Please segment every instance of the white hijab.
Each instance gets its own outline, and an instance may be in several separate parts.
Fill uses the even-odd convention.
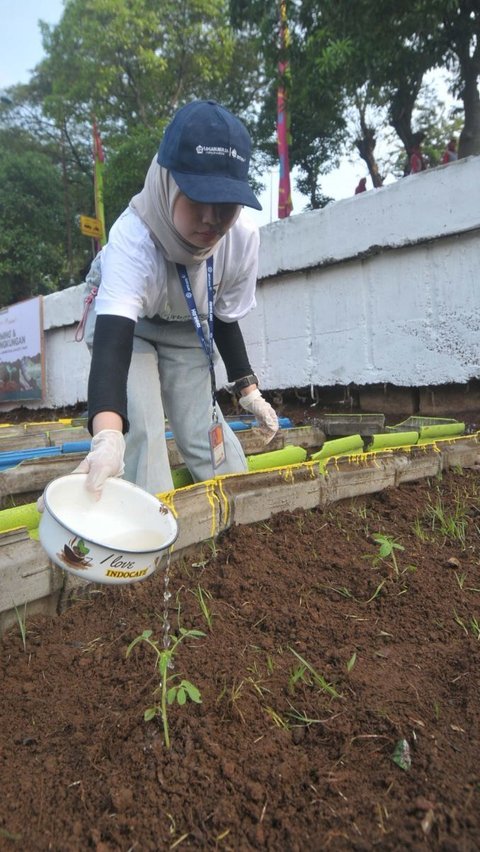
[[[212,247],[199,248],[183,239],[173,225],[173,211],[175,202],[181,191],[169,171],[158,164],[157,155],[155,155],[147,173],[143,189],[132,198],[129,205],[149,228],[153,241],[162,250],[165,260],[186,265],[202,263],[216,251],[225,237],[220,240]]]

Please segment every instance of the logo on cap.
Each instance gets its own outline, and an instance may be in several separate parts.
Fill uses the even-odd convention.
[[[195,149],[196,153],[200,155],[204,154],[214,156],[216,155],[221,156],[228,156],[234,159],[237,159],[241,162],[245,162],[246,158],[241,156],[237,151],[236,148],[228,148],[221,146],[207,146],[200,144],[198,144]]]

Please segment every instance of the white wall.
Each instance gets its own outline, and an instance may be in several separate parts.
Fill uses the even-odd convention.
[[[440,385],[451,382],[462,383],[480,376],[480,157],[471,157],[332,204],[322,210],[296,215],[262,228],[257,308],[242,323],[251,361],[264,389],[355,384],[360,385],[388,382],[400,386]],[[90,356],[84,343],[74,343],[75,328],[83,309],[83,285],[44,298],[47,395],[41,406],[56,408],[85,401]],[[219,385],[226,378],[222,365],[218,370]],[[5,403],[0,410],[14,406]]]

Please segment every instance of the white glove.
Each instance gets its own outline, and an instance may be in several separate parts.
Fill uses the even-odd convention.
[[[240,397],[239,402],[242,408],[255,416],[258,422],[258,428],[264,437],[266,445],[273,439],[279,428],[278,418],[273,408],[263,397],[259,389],[255,389],[248,394]]]
[[[122,432],[106,429],[101,431],[92,439],[90,452],[71,473],[87,473],[86,488],[93,493],[97,500],[101,498],[102,489],[106,479],[111,476],[121,476],[124,471],[124,464],[123,460],[125,448],[125,442]],[[37,500],[36,504],[38,512],[43,513],[45,506],[43,494]]]
[[[80,463],[73,473],[87,473],[86,488],[93,493],[98,501],[101,496],[103,486],[107,478],[121,476],[124,471],[125,440],[121,432],[113,429],[104,429],[92,438],[90,453]]]

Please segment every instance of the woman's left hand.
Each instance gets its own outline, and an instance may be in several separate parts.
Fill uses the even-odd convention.
[[[240,397],[239,402],[242,408],[255,416],[257,420],[257,426],[259,430],[265,438],[265,444],[268,444],[275,436],[279,428],[278,418],[273,408],[263,397],[258,388],[249,393]]]

